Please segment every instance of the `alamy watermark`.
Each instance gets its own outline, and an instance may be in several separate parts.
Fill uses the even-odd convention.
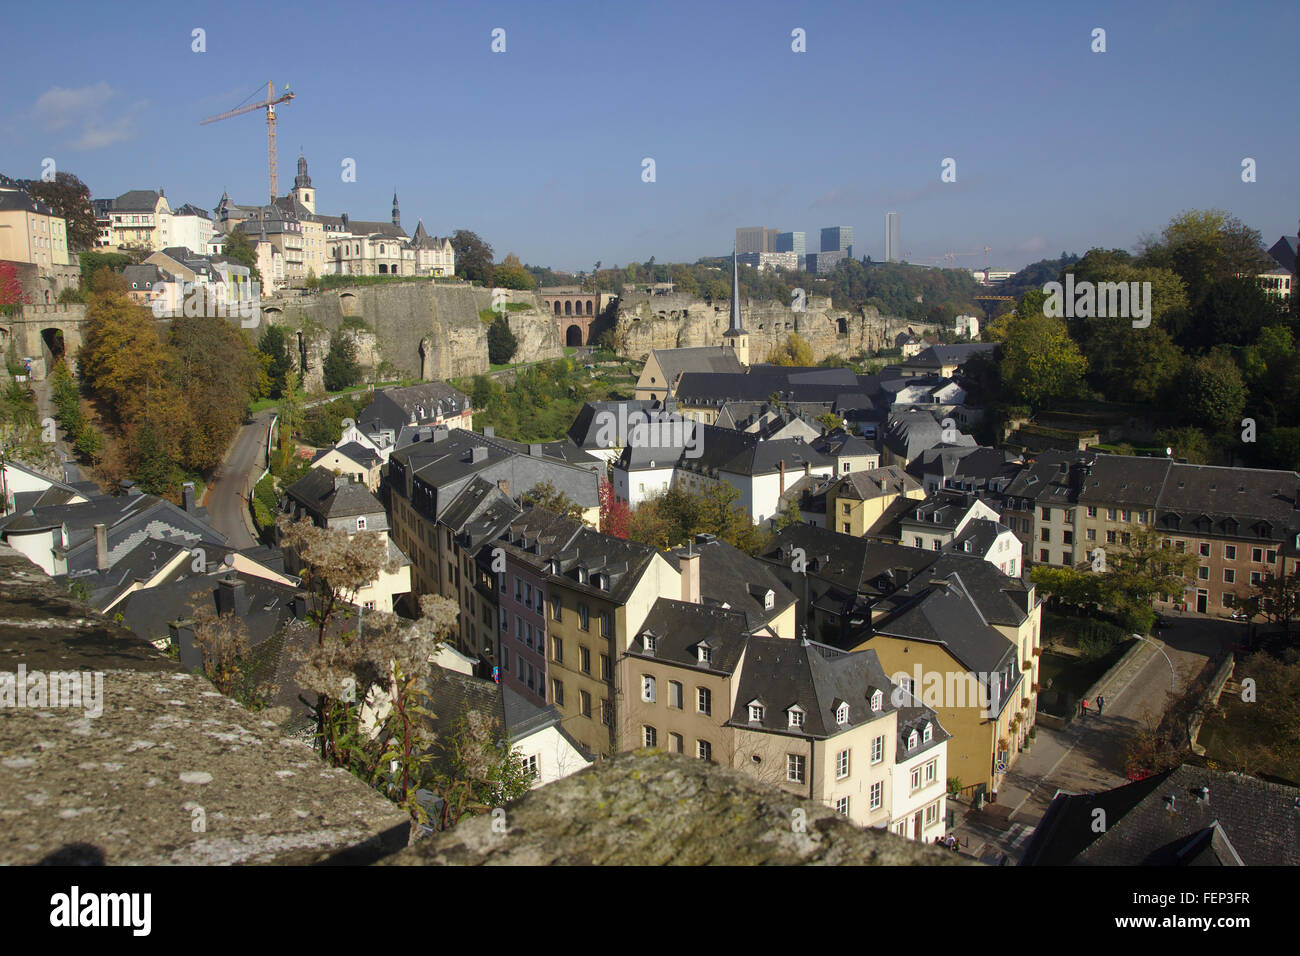
[[[633,411],[629,413],[626,405],[619,405],[616,412],[606,408],[596,413],[596,440],[602,448],[620,447],[680,449],[687,459],[699,458],[702,454],[702,431],[698,423],[673,412],[655,412]]]
[[[1151,325],[1152,282],[1106,282],[1096,283],[1086,280],[1076,283],[1072,273],[1065,273],[1065,283],[1051,282],[1044,284],[1043,291],[1048,296],[1043,305],[1044,316],[1059,318],[1107,318],[1112,317],[1132,319],[1132,328],[1145,328]]]
[[[84,708],[86,717],[97,718],[103,714],[103,673],[86,671],[49,672],[35,671],[28,672],[25,664],[19,664],[16,672],[0,672],[0,708],[20,708],[41,709],[53,707]]]
[[[1001,711],[1004,675],[1000,673],[980,673],[969,671],[924,671],[919,662],[910,676],[905,670],[892,675],[891,679],[895,686],[890,699],[896,707],[923,705],[933,710],[977,706],[981,708],[981,716],[992,719]]]
[[[151,307],[155,317],[160,319],[178,315],[189,317],[239,318],[242,328],[255,328],[259,325],[261,313],[260,282],[250,282],[247,287],[251,293],[248,297],[240,296],[231,302],[226,290],[221,285],[208,285],[189,282],[169,282],[161,281],[153,284]],[[232,288],[243,289],[241,283]]]

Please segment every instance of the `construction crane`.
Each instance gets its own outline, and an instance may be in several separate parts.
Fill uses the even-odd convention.
[[[286,83],[285,91],[277,98],[275,94],[273,82],[268,81],[265,101],[246,105],[202,120],[200,125],[204,125],[260,109],[266,109],[270,194],[270,202],[274,204],[278,191],[278,185],[276,137],[276,119],[275,106],[288,102],[295,97]]]

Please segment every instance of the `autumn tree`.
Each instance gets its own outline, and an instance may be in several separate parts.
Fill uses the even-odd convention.
[[[551,481],[536,484],[522,496],[522,501],[525,506],[536,507],[576,520],[582,520],[583,509],[563,492],[558,490]]]
[[[782,366],[789,366],[808,367],[814,364],[813,352],[810,344],[797,333],[791,333],[782,344],[775,346],[768,352],[766,360],[770,364]]]
[[[492,280],[493,286],[507,289],[528,290],[535,288],[535,281],[514,253],[510,253],[504,259],[494,270]]]
[[[184,419],[180,445],[181,464],[192,471],[207,471],[219,463],[229,443],[240,426],[249,405],[265,387],[265,374],[259,355],[246,335],[231,323],[202,316],[178,316],[172,320],[169,338],[176,388],[184,396]]]
[[[599,484],[600,514],[599,529],[602,533],[626,540],[630,535],[631,511],[627,503],[619,499],[611,482],[602,477]]]

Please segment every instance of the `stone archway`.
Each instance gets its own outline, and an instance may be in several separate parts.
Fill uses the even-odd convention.
[[[584,345],[583,338],[583,329],[577,324],[569,325],[565,334],[565,343],[566,347],[576,347]]]
[[[56,361],[62,361],[66,351],[63,331],[57,328],[47,327],[41,331],[42,355],[47,372],[53,369]]]

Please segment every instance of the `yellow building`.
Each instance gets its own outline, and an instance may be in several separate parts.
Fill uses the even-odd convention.
[[[898,466],[885,466],[866,471],[847,474],[834,481],[825,493],[827,526],[830,530],[861,537],[877,524],[888,509],[902,498],[920,501],[925,499],[923,486]]]
[[[32,199],[27,193],[15,188],[0,188],[0,260],[29,263],[40,267],[65,266],[69,263],[65,220],[55,214],[51,208]]]

